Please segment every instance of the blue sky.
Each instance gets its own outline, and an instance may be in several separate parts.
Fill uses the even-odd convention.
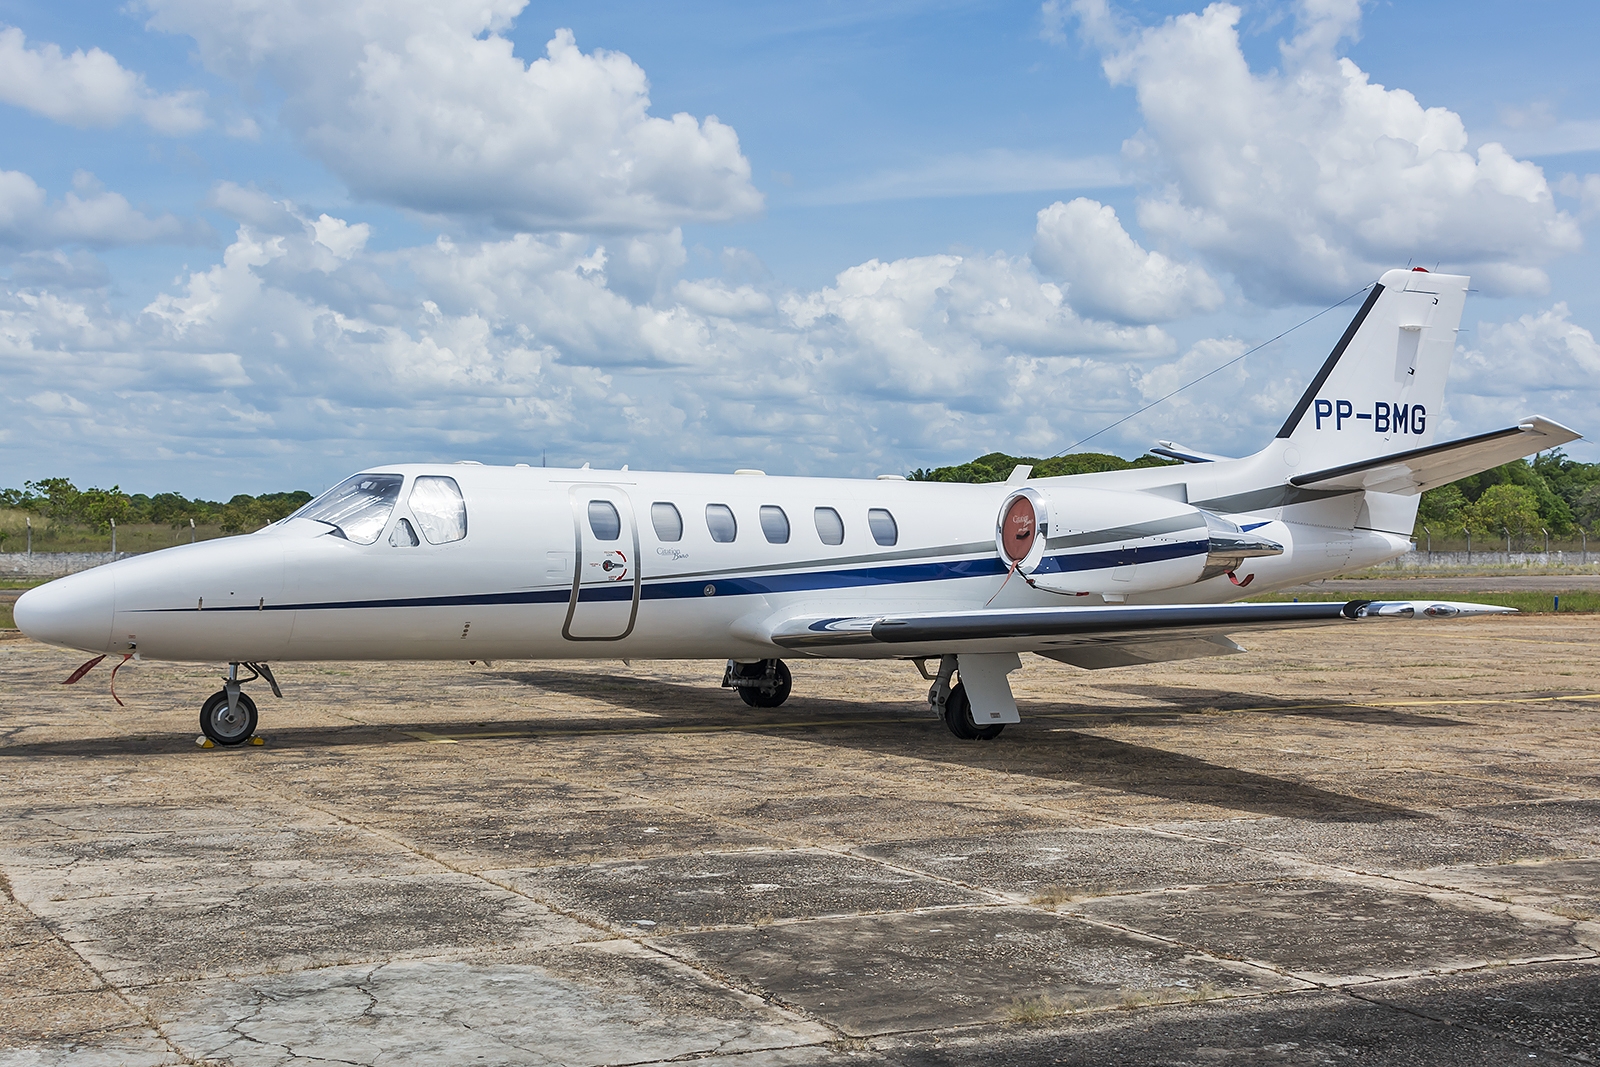
[[[1410,260],[1474,274],[1444,432],[1477,432],[1537,411],[1586,430],[1599,424],[1595,219],[1600,216],[1600,79],[1586,53],[1600,19],[1592,5],[1378,4],[1325,0],[1212,8],[1177,3],[658,5],[150,1],[122,6],[0,3],[0,373],[10,415],[0,427],[0,485],[62,473],[84,482],[202,494],[325,486],[352,469],[396,459],[458,459],[863,475],[962,460],[991,449],[1050,455]],[[1348,317],[1337,311],[1093,442],[1131,456],[1161,437],[1240,454],[1267,438]]]

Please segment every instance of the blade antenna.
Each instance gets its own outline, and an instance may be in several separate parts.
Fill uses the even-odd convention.
[[[1055,454],[1052,458],[1064,455],[1081,445],[1164,402],[1168,399],[1227,368],[1348,302],[1371,288],[1373,283],[1369,283],[1346,297],[1289,328],[1272,338],[1253,347],[1213,369],[1093,433],[1076,441]]]

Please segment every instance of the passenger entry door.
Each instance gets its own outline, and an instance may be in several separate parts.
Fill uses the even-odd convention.
[[[582,484],[570,487],[570,502],[574,525],[575,556],[571,598],[561,634],[570,641],[596,641],[619,640],[628,636],[635,626],[642,585],[637,520],[628,494],[619,487],[599,484]]]

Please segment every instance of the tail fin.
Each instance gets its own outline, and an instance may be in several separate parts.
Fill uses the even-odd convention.
[[[1280,448],[1298,453],[1290,463],[1303,470],[1332,468],[1431,444],[1469,280],[1466,276],[1434,273],[1419,269],[1387,271],[1373,289],[1277,435]]]

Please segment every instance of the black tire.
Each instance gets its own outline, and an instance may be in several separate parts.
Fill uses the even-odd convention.
[[[246,693],[240,692],[237,699],[237,713],[230,715],[226,690],[214,694],[203,704],[200,715],[200,726],[205,736],[219,746],[232,746],[242,744],[254,735],[258,722],[258,711],[253,701]]]
[[[945,721],[951,732],[958,738],[964,740],[993,740],[1003,731],[1005,723],[978,726],[972,716],[970,701],[963,685],[959,683],[951,690],[945,706]]]
[[[775,708],[781,706],[789,697],[792,687],[792,673],[783,661],[779,660],[775,662],[773,686],[769,687],[742,686],[737,689],[742,700],[749,706],[755,708]]]

